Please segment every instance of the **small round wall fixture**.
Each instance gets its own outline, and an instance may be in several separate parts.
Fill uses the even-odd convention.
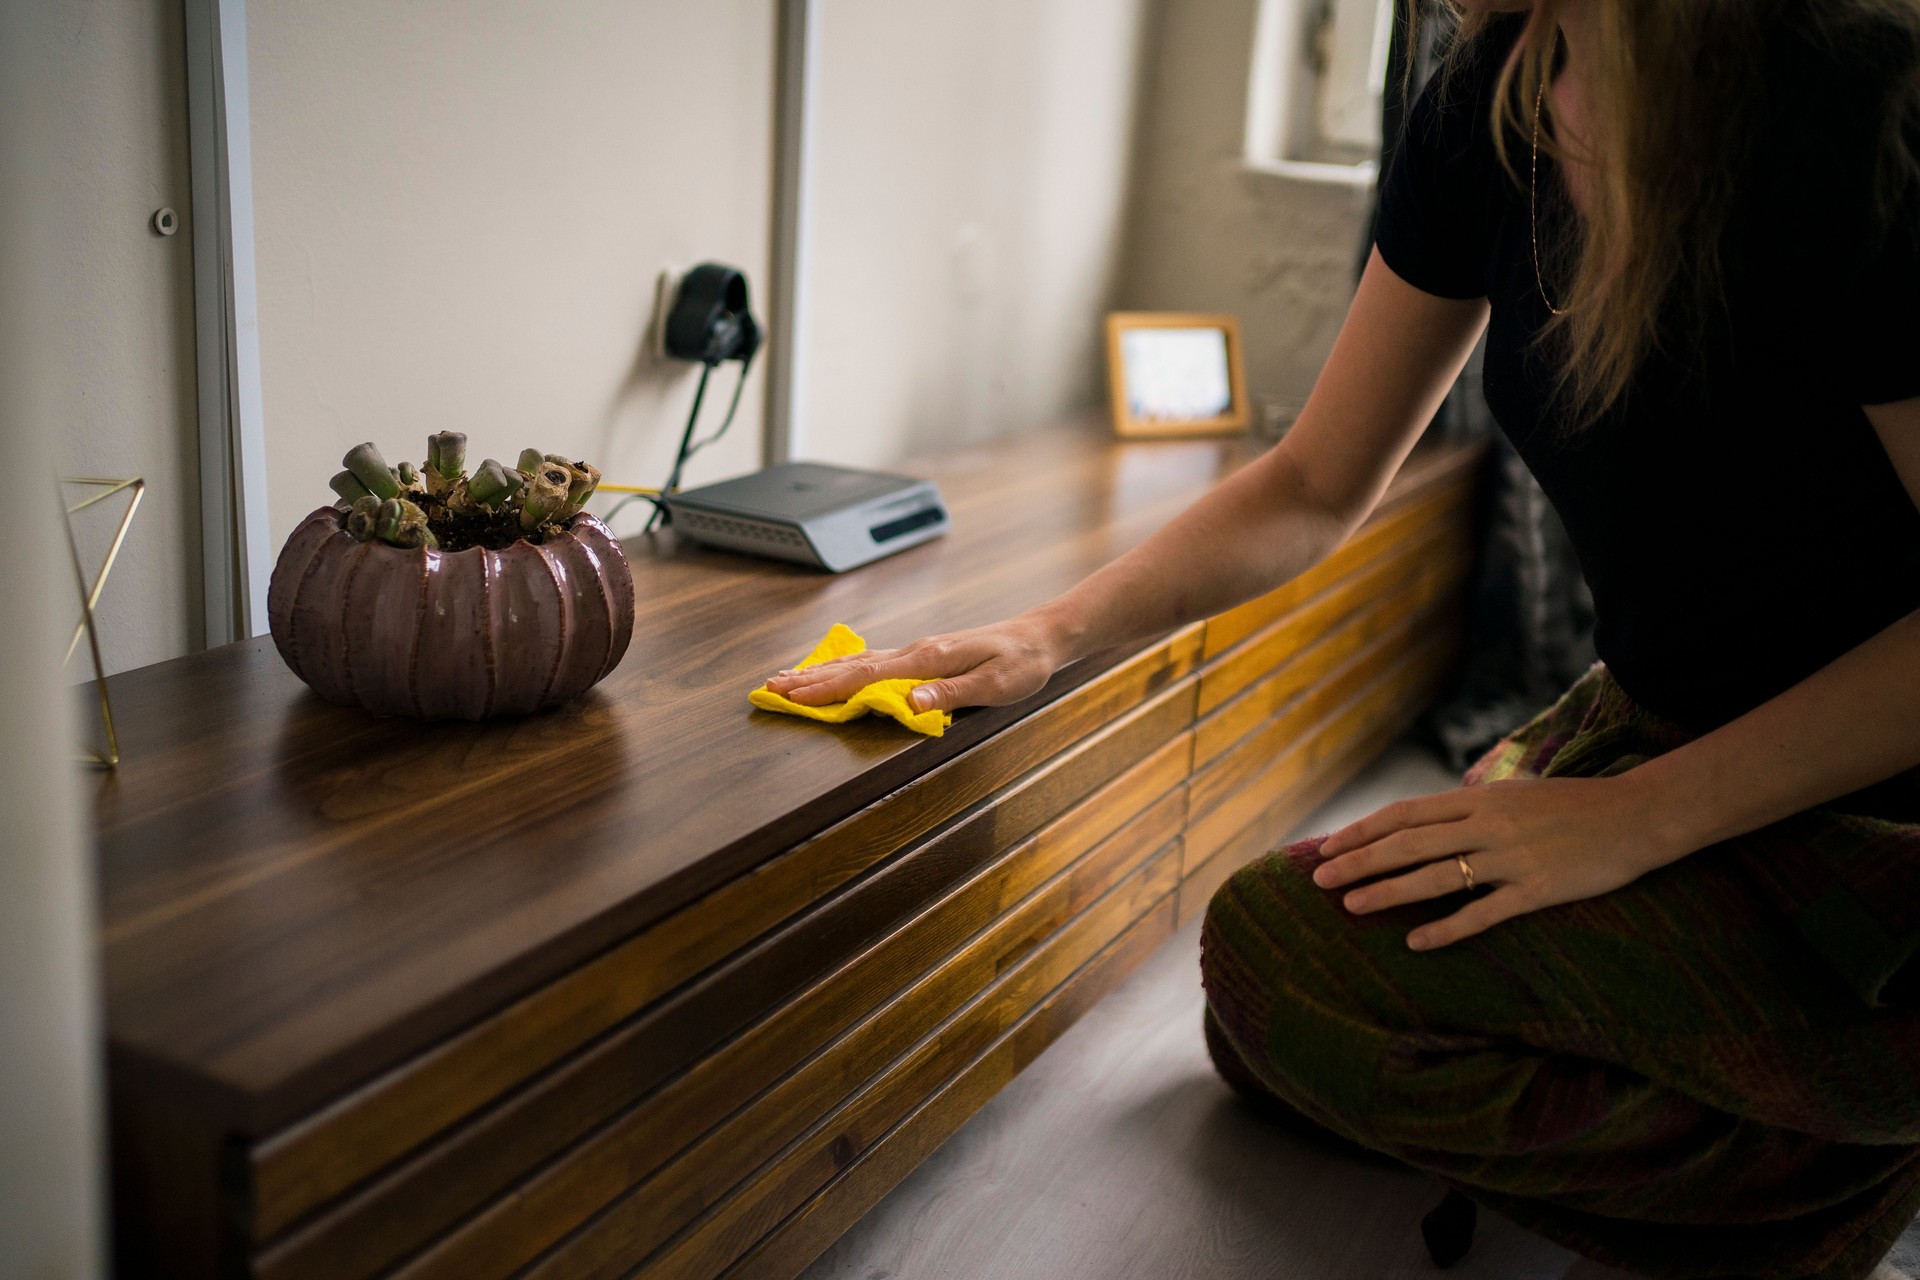
[[[314,510],[295,529],[282,549],[268,589],[269,624],[276,646],[291,670],[324,699],[384,716],[470,720],[535,711],[577,698],[617,667],[632,638],[635,602],[631,572],[619,543],[601,521],[579,509],[599,479],[591,466],[528,450],[514,468],[489,459],[469,477],[464,470],[464,437],[444,432],[430,440],[427,466],[389,468],[370,443],[347,454],[347,467],[333,480],[340,502]]]

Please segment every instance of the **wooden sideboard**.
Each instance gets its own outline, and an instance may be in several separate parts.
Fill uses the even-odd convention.
[[[1205,902],[1232,869],[1262,852],[1411,721],[1455,657],[1475,451],[1442,445],[1416,451],[1371,522],[1316,571],[1228,614],[1072,667],[1023,705],[964,713],[939,741],[875,719],[836,728],[748,710],[744,693],[842,620],[881,644],[995,619],[1049,597],[1152,531],[1249,455],[1245,442],[1116,443],[1080,425],[927,461],[955,514],[952,535],[842,578],[710,552],[662,536],[628,543],[641,602],[635,641],[620,669],[578,704],[521,720],[478,725],[378,721],[311,697],[261,638],[113,678],[125,763],[96,794],[119,1273],[322,1280],[368,1277],[792,1277]]]

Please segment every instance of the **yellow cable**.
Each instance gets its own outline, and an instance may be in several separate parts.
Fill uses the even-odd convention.
[[[608,483],[603,483],[596,485],[597,491],[624,494],[629,494],[645,496],[656,496],[662,493],[660,489]]]

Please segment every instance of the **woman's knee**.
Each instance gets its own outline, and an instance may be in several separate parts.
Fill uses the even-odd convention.
[[[1310,879],[1310,864],[1317,863],[1317,840],[1274,851],[1237,869],[1212,896],[1205,912],[1202,930],[1202,976],[1210,997],[1216,989],[1228,995],[1249,984],[1257,991],[1282,978],[1311,951],[1323,951],[1339,925],[1337,909]]]
[[[1324,895],[1299,867],[1295,849],[1277,851],[1239,868],[1213,895],[1206,910],[1201,933],[1201,972],[1210,1014],[1220,1038],[1249,1063],[1257,1065],[1265,1053],[1265,1039],[1276,995],[1308,962],[1308,952],[1326,947],[1325,924],[1311,917],[1325,911]]]

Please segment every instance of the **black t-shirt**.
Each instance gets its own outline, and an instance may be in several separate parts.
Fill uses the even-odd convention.
[[[1484,35],[1448,79],[1438,75],[1418,100],[1382,188],[1376,244],[1386,264],[1407,283],[1436,296],[1491,300],[1483,386],[1491,409],[1565,522],[1596,603],[1598,651],[1624,689],[1648,710],[1702,732],[1766,701],[1920,606],[1920,516],[1860,406],[1920,397],[1920,221],[1909,215],[1875,235],[1871,183],[1876,95],[1842,54],[1781,40],[1764,133],[1744,174],[1724,254],[1729,317],[1683,353],[1655,352],[1641,367],[1626,398],[1597,422],[1571,433],[1552,404],[1553,368],[1535,341],[1550,316],[1534,275],[1527,187],[1528,139],[1511,144],[1519,182],[1498,163],[1490,125],[1494,84],[1518,26],[1508,22]],[[1556,172],[1543,154],[1539,171],[1543,252],[1572,228]]]

